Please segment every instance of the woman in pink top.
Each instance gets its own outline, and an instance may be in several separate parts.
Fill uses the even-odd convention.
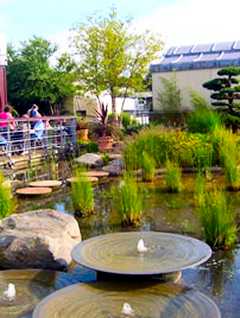
[[[0,126],[1,130],[4,130],[8,127],[12,130],[16,129],[15,128],[15,124],[14,117],[12,115],[12,107],[8,105],[4,107],[4,111],[0,113]],[[5,129],[3,129],[4,127]]]

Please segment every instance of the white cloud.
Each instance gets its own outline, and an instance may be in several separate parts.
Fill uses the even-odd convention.
[[[161,34],[167,46],[172,45],[180,45],[200,43],[216,42],[236,40],[240,40],[240,24],[239,20],[240,4],[239,0],[185,0],[177,0],[173,3],[168,5],[162,5],[150,15],[136,21],[136,27],[142,30],[147,29]]]

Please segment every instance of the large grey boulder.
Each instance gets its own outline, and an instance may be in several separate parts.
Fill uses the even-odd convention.
[[[20,214],[16,214],[4,219],[0,223],[0,267],[5,268],[35,268],[54,269],[54,270],[67,268],[65,267],[72,262],[71,252],[75,245],[81,241],[81,235],[78,224],[74,217],[70,215],[53,210],[48,209],[46,210],[39,210]]]
[[[111,161],[109,165],[103,167],[103,171],[109,172],[109,175],[112,176],[120,176],[123,172],[123,161],[120,159],[116,159],[112,161]]]
[[[75,159],[75,162],[79,164],[94,168],[95,167],[99,167],[103,166],[103,161],[100,155],[92,153],[87,153]]]

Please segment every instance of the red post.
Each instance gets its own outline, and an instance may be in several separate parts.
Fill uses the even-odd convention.
[[[5,66],[0,66],[0,111],[2,111],[4,106],[7,104],[7,83],[6,74],[6,70]]]

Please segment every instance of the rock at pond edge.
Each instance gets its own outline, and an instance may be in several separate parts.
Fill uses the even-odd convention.
[[[81,241],[81,233],[77,222],[73,216],[53,210],[47,209],[45,210],[39,210],[13,215],[0,221],[0,267],[10,269],[39,268],[58,270],[66,268],[72,262],[71,253],[72,249]]]

